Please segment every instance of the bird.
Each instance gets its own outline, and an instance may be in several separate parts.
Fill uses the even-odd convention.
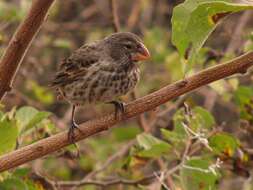
[[[130,32],[117,32],[119,33],[114,33],[107,37],[90,43],[86,43],[76,50],[67,58],[62,60],[51,86],[56,89],[60,97],[68,101],[72,105],[71,124],[68,133],[68,138],[72,141],[74,141],[74,130],[79,129],[78,125],[75,121],[75,112],[76,106],[82,106],[88,104],[92,105],[100,102],[113,104],[115,107],[115,116],[116,118],[119,111],[123,113],[125,112],[124,103],[116,100],[117,98],[128,93],[134,89],[140,78],[140,71],[137,62],[146,60],[150,58],[150,53],[139,36]]]

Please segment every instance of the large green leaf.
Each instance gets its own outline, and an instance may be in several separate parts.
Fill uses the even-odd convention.
[[[1,155],[10,151],[14,149],[16,145],[16,140],[18,136],[18,128],[14,119],[10,121],[6,118],[0,121],[0,155]]]
[[[161,140],[149,134],[145,133],[144,133],[137,136],[137,140],[138,144],[145,150],[139,151],[137,155],[141,157],[158,157],[170,151],[171,149],[171,145],[170,145],[164,141]]]
[[[210,168],[211,163],[208,159],[198,158],[190,158],[192,159],[186,161],[185,166],[180,170],[180,174],[183,187],[184,190],[212,190],[216,189],[216,183],[220,176],[218,172]]]
[[[50,114],[51,113],[42,111],[41,112],[36,109],[32,107],[25,106],[25,107],[20,108],[16,113],[15,117],[18,123],[18,125],[21,132],[26,131],[31,128],[35,126],[40,123],[43,119],[47,118]]]
[[[209,146],[213,149],[216,154],[225,154],[229,156],[233,156],[233,155],[238,147],[239,147],[239,143],[237,139],[231,135],[227,133],[223,132],[222,132],[214,135],[209,138]]]
[[[198,52],[208,37],[215,28],[219,20],[225,16],[231,13],[249,9],[253,9],[253,6],[246,4],[231,3],[230,1],[226,0],[221,1],[215,0],[186,0],[185,2],[175,7],[173,11],[172,24],[172,42],[177,48],[181,56],[187,58],[192,63]]]
[[[211,113],[204,109],[204,108],[197,106],[192,109],[192,116],[188,118],[188,124],[190,129],[196,133],[200,132],[205,133],[203,132],[208,132],[214,125],[215,124],[215,120]],[[183,138],[185,135],[185,130],[182,123],[184,122],[187,116],[186,116],[184,111],[183,109],[179,109],[176,113],[173,118],[174,124],[174,132],[178,133],[179,137]]]

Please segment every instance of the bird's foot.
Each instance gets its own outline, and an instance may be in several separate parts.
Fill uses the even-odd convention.
[[[82,131],[77,124],[73,121],[72,120],[71,125],[68,132],[68,140],[72,143],[74,144],[75,139],[75,135],[74,131],[75,129],[79,130],[80,133],[84,133]]]
[[[112,104],[115,106],[115,119],[119,118],[120,115],[121,117],[120,113],[121,114],[123,115],[125,112],[125,103],[123,102],[116,101],[112,101],[107,103]]]

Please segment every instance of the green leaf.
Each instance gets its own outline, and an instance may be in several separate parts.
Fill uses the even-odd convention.
[[[0,155],[2,155],[14,149],[16,145],[16,140],[18,136],[18,128],[15,120],[11,120],[10,122],[7,118],[1,121],[0,122]]]
[[[216,183],[219,178],[219,173],[217,173],[217,171],[210,169],[210,165],[211,165],[210,161],[208,159],[198,158],[192,158],[189,160],[187,160],[185,164],[180,171],[180,174],[183,187],[184,190],[212,190],[216,189]]]
[[[241,86],[235,91],[235,93],[234,94],[236,103],[239,105],[241,105],[248,104],[253,96],[253,87]]]
[[[165,129],[161,129],[162,134],[164,138],[170,142],[172,145],[173,143],[173,147],[177,147],[179,150],[184,148],[185,139],[187,138],[187,135],[185,130],[182,124],[183,120],[184,122],[184,118],[185,118],[183,109],[178,109],[176,113],[175,113],[173,117],[173,121],[174,127],[172,131],[167,130]]]
[[[211,33],[215,28],[220,20],[225,16],[232,13],[253,8],[253,6],[246,4],[231,3],[230,1],[226,0],[221,1],[215,0],[186,0],[185,2],[175,7],[173,11],[172,22],[172,42],[177,48],[181,57],[184,57],[189,60],[190,63],[192,63],[200,49]]]
[[[140,132],[141,134],[141,131],[139,127],[132,125],[134,126],[129,126],[119,127],[112,129],[112,133],[115,138],[118,141],[116,142],[120,142],[132,139],[136,137]]]
[[[30,170],[29,168],[18,168],[13,172],[13,176],[20,178],[23,177],[27,176],[29,174]]]
[[[144,133],[137,136],[137,141],[140,146],[144,149],[137,153],[138,156],[143,157],[147,157],[151,158],[158,157],[170,151],[171,149],[171,145],[170,145],[164,141],[161,140],[149,134],[145,133]]]
[[[161,143],[159,144],[153,145],[152,147],[146,150],[141,151],[136,154],[140,157],[150,158],[154,158],[158,157],[167,153],[171,150],[171,146],[169,144],[165,143]]]
[[[48,112],[43,112],[45,111],[40,112],[36,109],[32,107],[25,106],[25,107],[20,108],[16,113],[15,117],[17,120],[20,131],[24,132],[40,123],[43,120],[49,117],[50,113]]]
[[[28,188],[28,190],[46,190],[43,186],[39,181],[26,180],[25,182]],[[53,189],[49,187],[48,187],[48,189]]]
[[[31,128],[37,124],[38,124],[43,120],[46,118],[48,118],[51,114],[50,112],[46,112],[42,111],[43,112],[38,112],[30,121],[27,125],[25,129],[26,130],[30,129]]]
[[[197,133],[200,132],[204,133],[208,133],[215,123],[215,120],[211,113],[204,109],[204,108],[197,106],[192,109],[192,117],[189,118],[189,126],[191,129],[192,130]],[[173,131],[177,133],[180,136],[178,137],[184,138],[186,134],[185,131],[185,130],[182,124],[185,120],[186,117],[183,109],[179,109],[176,113],[173,118],[174,122],[174,129]]]
[[[12,177],[12,178],[5,179],[4,181],[0,183],[0,189],[7,190],[28,190],[28,188],[26,184],[21,180],[17,178]]]
[[[225,154],[231,157],[232,156],[233,156],[237,148],[239,148],[239,143],[237,139],[233,136],[227,133],[223,132],[222,132],[214,135],[209,138],[209,145],[213,150],[216,154]]]
[[[214,126],[215,122],[215,120],[213,116],[210,112],[205,109],[201,107],[198,106],[193,108],[193,121],[195,125],[198,125],[197,129],[198,128],[202,128],[200,127],[207,128],[212,128]]]
[[[182,136],[181,134],[174,131],[174,130],[172,131],[164,129],[161,129],[161,132],[164,138],[169,141],[173,143],[173,144],[176,143],[180,143],[183,139],[182,140]]]

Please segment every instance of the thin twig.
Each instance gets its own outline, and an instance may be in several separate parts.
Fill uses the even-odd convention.
[[[55,186],[76,186],[93,185],[100,186],[104,187],[109,186],[120,184],[129,185],[135,186],[140,184],[144,184],[149,181],[155,178],[156,177],[155,173],[154,173],[137,180],[135,180],[121,179],[121,178],[108,181],[91,180],[81,181],[65,181],[55,182]]]
[[[111,16],[112,20],[112,24],[115,32],[119,32],[120,31],[120,27],[119,18],[117,12],[117,5],[116,0],[110,0],[110,8],[112,12],[112,18]]]
[[[136,0],[135,4],[134,2],[133,5],[133,6],[130,14],[127,21],[127,28],[131,31],[133,29],[137,22],[140,14],[142,1],[140,0]]]

